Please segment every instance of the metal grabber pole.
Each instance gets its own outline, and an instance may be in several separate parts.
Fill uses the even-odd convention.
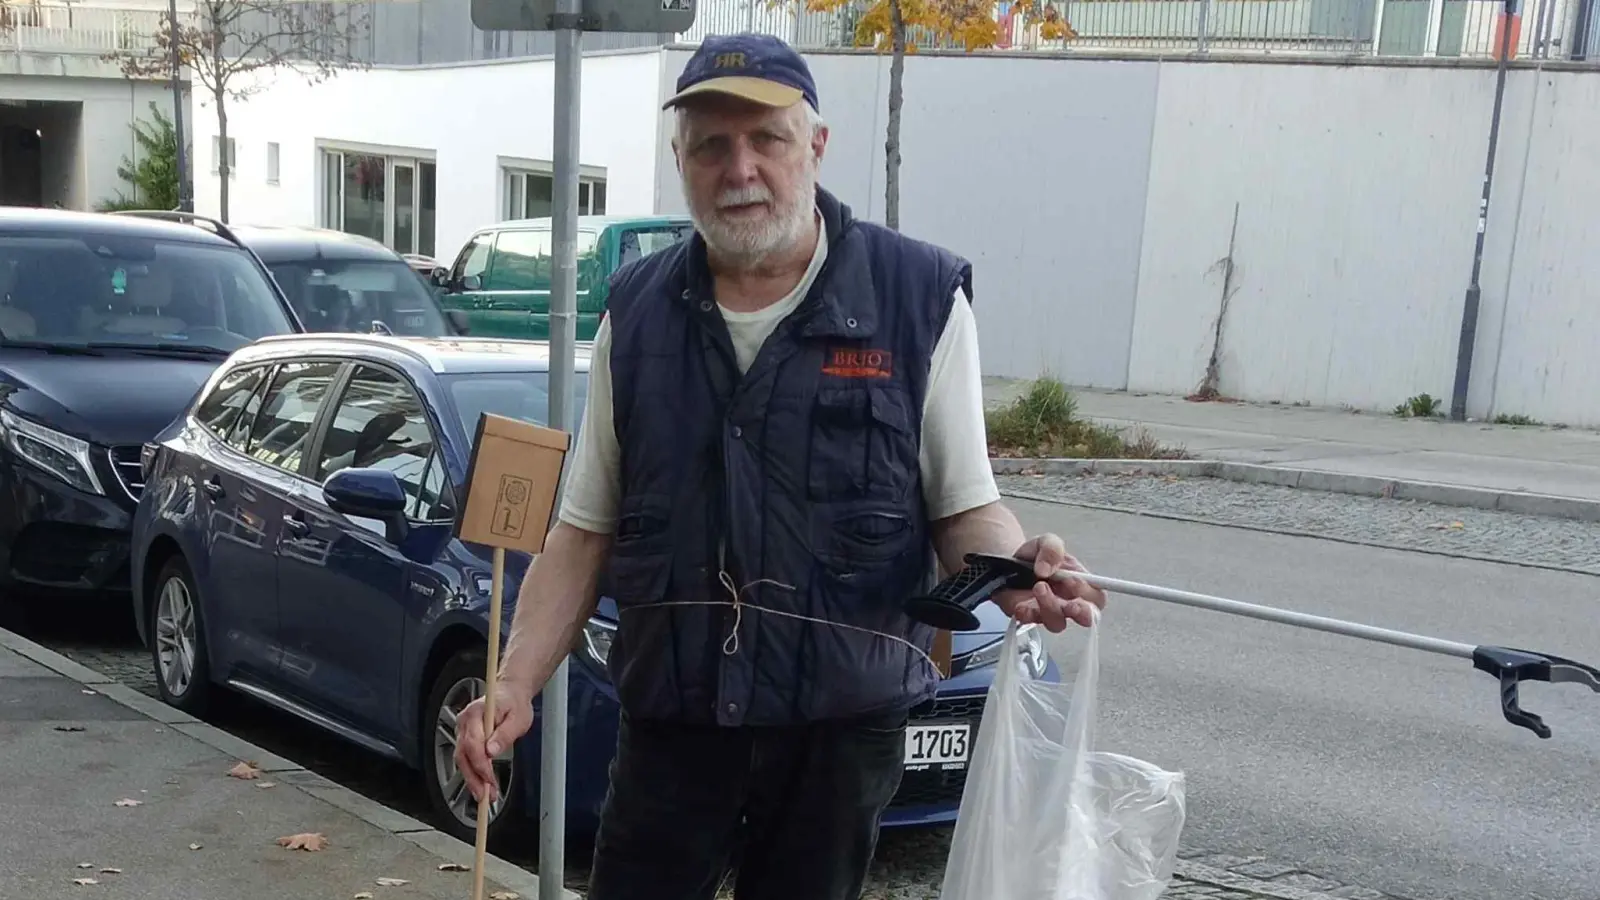
[[[1104,591],[1231,614],[1470,660],[1475,668],[1499,678],[1503,713],[1508,722],[1528,729],[1543,739],[1552,735],[1539,716],[1521,709],[1517,689],[1522,681],[1581,684],[1600,694],[1600,669],[1554,655],[1500,646],[1474,645],[1176,589],[1138,583],[1091,573],[1064,573],[1060,577],[1074,575]],[[1030,588],[1037,582],[1031,564],[1011,558],[976,553],[965,556],[966,568],[937,585],[930,594],[907,601],[906,612],[918,621],[952,631],[971,631],[979,626],[973,610],[1000,588]]]

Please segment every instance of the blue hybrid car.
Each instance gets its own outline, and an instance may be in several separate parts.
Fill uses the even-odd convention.
[[[198,714],[219,691],[248,695],[419,772],[439,826],[466,841],[474,840],[477,810],[453,762],[456,713],[483,691],[491,579],[491,550],[455,538],[453,521],[463,493],[477,421],[486,412],[542,424],[547,412],[549,346],[542,342],[336,334],[267,337],[235,352],[204,384],[187,410],[142,450],[143,489],[133,525],[133,610],[165,703]],[[986,603],[980,631],[954,635],[952,671],[936,698],[913,712],[903,784],[884,820],[885,827],[946,823],[956,818],[969,759],[1007,619]],[[615,750],[619,706],[606,666],[616,620],[616,604],[603,597],[570,660],[568,826],[574,835],[593,834]],[[539,726],[498,760],[503,797],[491,811],[493,839],[538,809]],[[507,553],[503,634],[508,632],[517,590],[532,557]],[[1058,678],[1036,632],[1028,631],[1024,667],[1035,678]],[[587,347],[580,344],[574,385],[580,410],[587,381]]]

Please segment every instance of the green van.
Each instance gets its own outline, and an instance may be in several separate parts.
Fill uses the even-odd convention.
[[[516,339],[548,340],[552,266],[552,226],[549,217],[500,222],[477,230],[466,242],[448,272],[440,271],[435,277],[442,309],[462,311],[468,319],[470,335]],[[576,340],[592,341],[605,308],[608,277],[624,264],[667,247],[692,234],[693,224],[687,216],[635,216],[579,216],[577,228],[577,307]]]

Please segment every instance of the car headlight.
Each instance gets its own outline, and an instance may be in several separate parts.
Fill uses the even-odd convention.
[[[590,618],[584,627],[583,638],[586,651],[592,660],[604,669],[606,665],[616,632],[616,625],[599,619]]]
[[[89,457],[90,446],[88,442],[22,418],[4,410],[0,410],[0,438],[19,457],[81,491],[96,494],[104,493]]]
[[[1042,677],[1048,665],[1048,654],[1037,624],[1026,624],[1018,628],[1018,644],[1020,663],[1023,671],[1031,677],[1036,678]],[[972,670],[997,663],[1005,641],[1000,639],[969,654],[965,669]]]

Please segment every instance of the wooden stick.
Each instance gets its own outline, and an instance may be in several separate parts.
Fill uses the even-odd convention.
[[[496,718],[494,689],[499,659],[505,549],[496,546],[493,550],[491,594],[484,714],[484,726],[486,738],[494,732]],[[484,873],[489,823],[489,811],[493,801],[478,804],[474,865],[473,870],[473,900],[482,900],[484,893]],[[496,777],[496,788],[500,787]]]

